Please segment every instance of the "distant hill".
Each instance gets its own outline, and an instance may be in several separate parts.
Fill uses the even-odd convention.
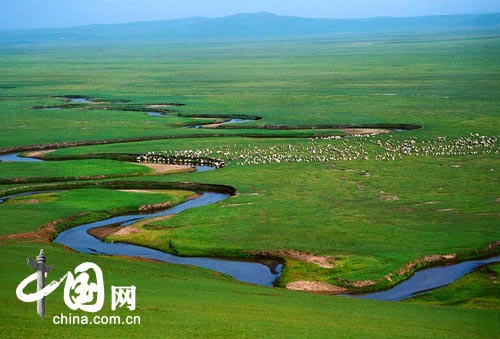
[[[178,41],[189,40],[252,40],[306,37],[354,33],[386,33],[395,32],[404,33],[419,32],[493,30],[500,30],[500,14],[437,16],[402,18],[383,17],[364,19],[317,19],[274,15],[270,13],[253,13],[249,14],[239,14],[221,18],[193,18],[159,21],[139,22],[122,24],[81,26],[59,29],[39,29],[4,31],[0,31],[0,42],[28,42],[77,41],[159,41],[174,40]]]

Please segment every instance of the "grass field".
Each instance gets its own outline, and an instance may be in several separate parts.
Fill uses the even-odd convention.
[[[134,164],[105,160],[88,160],[76,161],[54,162],[49,163],[41,162],[37,163],[15,162],[7,162],[2,165],[0,171],[1,178],[9,179],[16,178],[23,178],[30,180],[48,181],[48,178],[52,178],[53,181],[57,181],[63,178],[77,177],[114,176],[122,176],[143,174],[152,172],[145,167]]]
[[[174,191],[169,191],[157,194],[134,192],[133,193],[102,189],[76,189],[65,191],[58,191],[18,197],[8,200],[2,206],[2,221],[0,234],[4,235],[25,232],[33,232],[52,221],[67,218],[84,213],[93,212],[81,216],[75,220],[68,220],[74,224],[78,222],[82,223],[89,220],[99,220],[111,215],[137,211],[143,205],[157,204],[168,201],[174,205],[194,194],[194,192]]]
[[[149,189],[152,183],[191,182],[233,186],[237,194],[218,204],[195,209],[150,224],[132,236],[112,239],[139,243],[184,255],[251,257],[258,254],[284,257],[285,265],[280,286],[299,280],[324,282],[342,286],[361,281],[370,288],[385,288],[412,273],[397,274],[411,262],[427,256],[453,254],[462,259],[498,253],[499,247],[485,248],[500,239],[499,138],[500,46],[498,36],[479,33],[475,36],[417,36],[405,39],[377,35],[360,40],[321,39],[308,41],[181,44],[158,45],[68,46],[17,44],[0,46],[0,149],[46,144],[59,149],[45,155],[47,159],[74,158],[42,163],[0,163],[1,191],[73,188],[68,190],[12,199],[1,204],[0,253],[5,259],[2,320],[1,337],[26,337],[34,335],[95,336],[105,332],[116,336],[189,337],[367,337],[495,337],[499,330],[498,293],[494,283],[498,268],[477,272],[434,294],[406,303],[388,303],[326,296],[246,285],[202,269],[79,254],[63,250],[62,246],[5,237],[31,231],[63,218],[61,228],[166,201],[179,202],[193,193],[176,191],[165,194],[133,193],[91,186],[105,179],[126,184],[131,177]],[[137,314],[142,316],[141,326],[54,326],[50,320],[39,323],[34,304],[26,305],[15,299],[14,288],[30,271],[25,258],[36,256],[42,246],[61,274],[86,260],[94,261],[103,267],[109,284],[137,284]],[[144,167],[109,159],[111,154],[143,154],[153,151],[173,155],[200,154],[225,160],[227,167],[209,172],[156,175]],[[363,137],[314,139],[314,135],[345,135],[344,124],[415,124],[424,128]],[[263,119],[223,128],[188,128],[184,127],[239,115],[259,116]],[[49,318],[66,311],[60,291],[48,297]],[[329,259],[331,267],[321,267],[289,253],[298,253]],[[91,103],[68,103],[68,97],[87,97]],[[165,116],[149,116],[146,111],[168,111]],[[84,159],[89,154],[103,154],[104,159]],[[64,148],[70,142],[81,142],[85,146]],[[29,177],[31,182],[14,181]]]
[[[494,36],[473,38],[431,41],[391,41],[391,37],[381,37],[373,41],[345,42],[328,41],[190,45],[154,46],[116,46],[106,49],[88,46],[76,46],[63,50],[56,47],[28,46],[2,47],[1,65],[2,77],[2,126],[7,126],[1,135],[0,144],[5,146],[74,140],[103,139],[198,132],[169,128],[169,117],[150,117],[143,113],[74,109],[32,111],[31,106],[62,104],[56,97],[67,95],[85,95],[98,101],[127,100],[134,104],[149,104],[171,102],[187,104],[176,109],[183,113],[214,114],[247,114],[263,116],[262,124],[389,123],[412,123],[426,125],[422,135],[441,135],[443,130],[448,135],[460,136],[469,132],[495,133],[498,85],[498,56],[500,50]],[[40,129],[45,133],[31,133]]]
[[[150,337],[324,337],[385,337],[389,336],[458,338],[469,332],[476,337],[494,337],[498,332],[498,311],[475,310],[395,303],[383,303],[343,298],[334,298],[232,282],[209,271],[182,266],[148,263],[115,258],[109,258],[66,252],[60,246],[44,244],[45,253],[55,268],[51,275],[55,280],[84,261],[96,262],[103,271],[106,289],[112,284],[135,285],[137,289],[137,309],[133,312],[122,310],[112,313],[108,300],[99,315],[140,315],[141,325],[102,326],[54,325],[50,319],[59,314],[68,314],[68,309],[63,302],[62,287],[47,297],[47,319],[41,323],[34,304],[23,304],[14,297],[3,296],[4,307],[0,310],[3,321],[0,330],[4,338],[40,336],[47,337],[57,335],[63,337],[83,338],[100,334],[108,336],[132,337],[140,335]],[[6,256],[2,278],[6,291],[13,291],[19,282],[33,271],[25,263],[27,257],[34,257],[39,251],[40,244],[22,243],[2,244],[2,254]],[[85,312],[73,311],[73,315],[85,315]],[[408,318],[412,324],[408,327]]]

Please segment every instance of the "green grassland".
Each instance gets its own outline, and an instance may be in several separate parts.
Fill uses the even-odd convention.
[[[52,317],[69,312],[63,301],[63,287],[47,297],[47,313],[44,322],[39,319],[34,304],[22,303],[12,295],[17,286],[32,270],[26,263],[26,258],[36,256],[41,244],[23,243],[3,243],[2,253],[6,258],[3,262],[2,279],[3,283],[0,333],[5,338],[31,337],[52,337],[56,335],[61,337],[84,338],[100,335],[126,337],[144,336],[149,337],[305,337],[409,337],[458,338],[468,334],[478,337],[494,337],[498,332],[499,311],[475,310],[437,307],[399,303],[383,303],[372,301],[343,298],[334,298],[298,292],[255,286],[231,281],[210,271],[189,267],[80,254],[65,251],[59,245],[43,244],[49,262],[56,267],[49,274],[49,281],[57,279],[84,261],[95,262],[102,268],[107,293],[111,285],[126,286],[134,285],[137,289],[137,308],[133,312],[126,309],[110,310],[110,300],[106,299],[103,310],[98,315],[137,315],[141,317],[141,325],[53,325]],[[72,311],[72,315],[94,315],[79,311]]]
[[[148,188],[151,183],[190,182],[234,186],[237,194],[220,203],[183,212],[168,219],[149,223],[142,233],[120,239],[186,255],[250,257],[258,253],[293,251],[334,257],[333,268],[323,268],[287,257],[280,285],[297,280],[321,281],[340,285],[346,281],[374,280],[382,289],[404,277],[382,278],[427,255],[457,254],[459,260],[491,254],[482,250],[499,239],[500,196],[498,146],[500,95],[500,46],[498,37],[488,34],[421,37],[372,36],[361,39],[322,39],[307,41],[185,44],[181,43],[96,46],[0,45],[0,148],[80,141],[90,145],[59,149],[46,155],[47,159],[85,158],[87,154],[131,153],[201,151],[203,155],[224,159],[229,166],[210,172],[154,175],[144,167],[108,159],[50,161],[43,163],[0,163],[0,178],[9,180],[22,177],[36,178],[37,184],[5,182],[0,189],[37,190],[50,180],[56,190],[75,182],[77,189],[12,199],[1,205],[1,235],[34,231],[52,221],[79,215],[62,227],[136,209],[142,205],[186,199],[191,193],[148,194],[91,188],[97,174],[112,177],[133,175]],[[467,277],[436,296],[423,297],[414,303],[389,303],[331,297],[246,285],[202,269],[84,255],[65,251],[58,245],[0,239],[0,254],[7,259],[1,300],[4,304],[0,334],[6,337],[39,335],[94,336],[102,330],[118,336],[215,337],[389,337],[494,337],[500,329],[497,306],[498,292],[481,272]],[[63,273],[86,259],[100,263],[114,284],[137,284],[140,327],[90,327],[56,326],[36,318],[33,305],[20,304],[13,292],[17,283],[29,273],[25,258],[36,255],[43,245]],[[342,135],[340,128],[308,129],[328,124],[417,124],[424,128],[363,138],[311,139],[314,135]],[[208,122],[204,115],[221,116],[247,115],[263,117],[239,127],[189,129],[184,126]],[[50,296],[50,316],[67,311],[62,301],[62,291]],[[150,104],[185,103],[153,110],[175,110],[157,118],[145,113]],[[450,154],[422,154],[423,146],[446,147]],[[284,157],[293,152],[294,161],[262,161],[267,154]],[[68,96],[92,98],[93,103],[68,103]],[[258,129],[270,125],[289,126],[291,130]],[[493,146],[469,146],[487,139]],[[319,160],[318,151],[328,152],[328,160]],[[121,142],[92,146],[100,140]],[[244,164],[245,156],[261,160]],[[413,154],[400,153],[409,144]],[[125,185],[127,178],[114,178]]]
[[[18,178],[26,178],[26,180],[46,180],[46,178],[54,178],[55,181],[62,178],[81,177],[104,176],[122,176],[144,174],[148,173],[152,171],[145,167],[137,164],[120,162],[116,161],[100,159],[101,160],[89,160],[75,161],[30,163],[24,162],[5,162],[0,168],[0,177],[5,179]]]
[[[141,206],[170,202],[174,205],[193,195],[193,192],[181,191],[168,191],[157,194],[134,192],[127,192],[105,189],[75,189],[66,191],[57,191],[17,197],[8,200],[2,204],[2,220],[0,226],[0,234],[4,235],[35,231],[41,227],[53,221],[63,219],[59,229],[87,222],[104,219],[110,216],[130,212],[136,212]],[[79,216],[77,219],[63,220],[73,216]]]
[[[371,161],[338,162],[334,164],[281,164],[254,166],[233,166],[213,172],[172,176],[167,180],[194,180],[198,182],[213,182],[238,187],[239,194],[217,206],[209,206],[188,211],[156,224],[165,226],[167,237],[163,250],[172,245],[180,255],[247,255],[253,251],[290,249],[335,257],[338,261],[334,269],[323,269],[319,280],[341,277],[351,280],[377,279],[404,266],[408,262],[425,255],[455,253],[468,256],[476,249],[481,249],[500,236],[497,220],[500,205],[495,200],[498,195],[498,163],[492,158],[455,157],[439,159],[407,159],[386,163]],[[301,272],[311,278],[311,273]],[[292,276],[300,278],[296,271]]]
[[[498,84],[498,57],[500,49],[493,36],[457,39],[398,41],[385,36],[369,41],[348,41],[322,40],[307,42],[270,42],[264,43],[149,46],[145,45],[104,48],[85,46],[67,48],[27,46],[2,47],[1,64],[2,126],[6,126],[0,138],[1,146],[21,145],[73,140],[91,140],[149,136],[201,133],[172,127],[168,117],[151,117],[141,112],[91,109],[34,110],[29,107],[62,103],[57,97],[68,95],[83,95],[100,101],[129,100],[133,104],[176,102],[187,105],[173,108],[185,114],[251,114],[265,117],[258,124],[306,125],[340,123],[411,123],[425,125],[424,135],[438,135],[445,131],[449,135],[459,136],[469,132],[495,133]],[[40,129],[45,133],[32,133]]]

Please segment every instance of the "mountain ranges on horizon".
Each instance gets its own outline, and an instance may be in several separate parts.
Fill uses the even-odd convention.
[[[197,17],[171,20],[138,22],[119,24],[100,24],[65,28],[43,29],[32,29],[0,31],[0,43],[7,43],[23,42],[28,43],[60,41],[154,41],[221,40],[252,40],[301,38],[327,36],[339,34],[390,33],[422,33],[487,30],[500,31],[500,13],[473,15],[430,16],[401,18],[389,17],[380,17],[364,19],[318,19],[298,17],[281,16],[263,12],[264,13],[245,13],[219,18],[205,18]]]

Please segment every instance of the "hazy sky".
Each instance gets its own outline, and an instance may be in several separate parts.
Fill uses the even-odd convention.
[[[282,15],[331,18],[352,18],[386,16],[412,16],[500,12],[500,0],[360,0],[175,0],[0,0],[0,29],[44,27],[59,27],[103,23],[114,23],[138,21],[159,20],[197,16],[210,17],[220,17],[243,12],[259,12],[264,11]]]

